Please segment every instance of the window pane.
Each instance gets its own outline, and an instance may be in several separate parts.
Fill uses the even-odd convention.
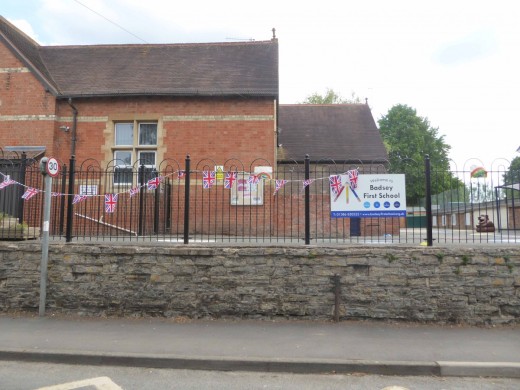
[[[144,172],[144,178],[143,175],[140,173],[142,172],[140,168],[138,172],[138,177],[139,183],[145,183],[150,180],[158,176],[158,174],[155,168],[149,168],[145,167]]]
[[[132,166],[132,152],[130,151],[114,151],[114,157],[115,161],[114,162],[115,166],[121,167],[122,166]]]
[[[156,162],[155,160],[156,158],[156,152],[154,151],[141,151],[143,152],[139,152],[139,165],[154,166],[155,166]]]
[[[157,145],[157,123],[139,123],[139,145]]]
[[[115,145],[118,146],[124,145],[128,145],[133,146],[133,123],[115,123]]]
[[[114,171],[114,184],[122,185],[123,184],[132,184],[133,175],[132,168],[130,167],[124,168],[116,167]]]

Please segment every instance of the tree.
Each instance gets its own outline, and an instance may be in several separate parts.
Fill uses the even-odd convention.
[[[361,99],[353,92],[351,94],[351,98],[343,98],[332,89],[327,88],[325,95],[322,95],[316,92],[311,95],[306,97],[306,99],[300,104],[342,104],[357,103],[361,103]]]
[[[504,185],[508,185],[520,183],[520,157],[515,157],[512,161],[508,171],[503,174]],[[508,198],[512,198],[514,196],[517,200],[520,195],[520,192],[516,191],[516,193],[513,192],[513,190],[506,190],[505,192]]]
[[[389,173],[406,173],[407,205],[418,205],[421,198],[425,198],[425,170],[424,161],[425,155],[429,155],[432,172],[432,194],[439,194],[445,191],[453,191],[452,194],[462,194],[461,188],[465,186],[460,180],[454,177],[450,171],[448,153],[451,148],[438,133],[438,129],[432,127],[427,119],[417,115],[416,110],[406,105],[399,104],[392,107],[385,116],[379,119],[380,132],[388,153],[390,165]],[[465,201],[458,196],[452,202]]]

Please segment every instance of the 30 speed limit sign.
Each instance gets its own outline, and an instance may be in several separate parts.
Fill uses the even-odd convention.
[[[48,159],[46,166],[46,172],[47,172],[49,176],[54,177],[58,175],[59,171],[59,164],[57,160],[54,158],[52,157]]]

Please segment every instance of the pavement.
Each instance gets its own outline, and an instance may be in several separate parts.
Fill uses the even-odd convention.
[[[286,320],[205,320],[141,318],[104,318],[55,316],[15,315],[0,314],[0,360],[35,362],[182,369],[308,373],[360,373],[388,375],[482,376],[520,378],[520,326],[480,327],[358,321],[345,321],[341,322]]]

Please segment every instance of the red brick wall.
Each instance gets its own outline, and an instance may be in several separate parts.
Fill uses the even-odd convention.
[[[195,162],[203,158],[213,159],[217,165],[224,165],[224,156],[238,158],[246,164],[259,157],[266,159],[273,165],[275,160],[275,120],[255,120],[259,115],[262,119],[267,117],[276,118],[273,99],[217,98],[202,98],[198,99],[162,97],[149,97],[147,98],[107,98],[74,100],[73,103],[78,110],[76,156],[78,162],[91,158],[108,163],[113,141],[109,138],[114,120],[158,120],[162,131],[163,138],[159,145],[165,147],[162,154],[159,150],[158,160],[175,159],[183,164],[188,152]],[[63,134],[56,139],[56,147],[62,151],[59,157],[68,159],[70,147],[70,136]],[[72,115],[70,106],[65,102],[59,102],[57,112],[59,117],[68,119],[58,124],[72,127],[70,120]],[[234,116],[236,120],[222,120],[217,117]],[[196,117],[182,120],[186,116]]]
[[[183,162],[187,153],[196,161],[205,158],[212,159],[218,165],[224,165],[223,156],[237,158],[247,165],[260,156],[274,165],[276,160],[275,137],[275,101],[271,98],[185,98],[157,97],[121,98],[102,98],[74,99],[73,103],[78,110],[76,153],[78,164],[87,159],[93,159],[106,163],[111,160],[113,141],[113,120],[157,120],[162,133],[162,140],[158,146],[158,160],[173,159]],[[25,66],[4,45],[0,43],[0,138],[0,148],[9,145],[42,145],[46,147],[47,156],[52,155],[67,163],[71,153],[71,132],[65,133],[58,128],[63,125],[72,127],[72,111],[66,99],[57,101],[31,73],[20,71]]]
[[[53,143],[55,128],[54,116],[55,112],[55,99],[50,93],[46,92],[42,84],[31,73],[23,71],[24,65],[1,42],[0,45],[0,101],[0,147],[22,145],[45,146],[49,154],[54,154]],[[27,116],[38,116],[37,118]]]

